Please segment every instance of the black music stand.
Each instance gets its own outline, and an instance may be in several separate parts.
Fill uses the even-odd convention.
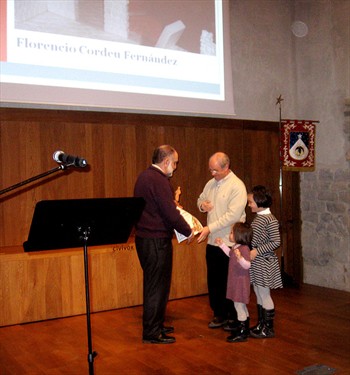
[[[103,198],[99,199],[77,199],[40,201],[36,205],[27,241],[23,243],[24,251],[27,252],[71,248],[83,246],[84,250],[84,260],[87,322],[89,374],[94,375],[93,361],[97,354],[92,349],[90,310],[89,276],[88,269],[88,246],[123,243],[127,242],[132,229],[142,212],[145,203],[143,198]]]

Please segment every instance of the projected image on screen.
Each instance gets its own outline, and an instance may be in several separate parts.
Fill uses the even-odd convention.
[[[41,32],[126,43],[198,53],[215,55],[215,10],[214,1],[194,1],[184,7],[180,2],[153,0],[132,1],[121,0],[105,1],[67,0],[63,1],[41,0],[31,1],[15,0],[15,28],[24,30]],[[195,14],[198,21],[193,22],[193,14]]]
[[[162,1],[158,0],[98,0],[94,1],[78,0],[10,0],[1,2],[1,25],[2,41],[6,45],[1,47],[1,100],[8,103],[32,103],[63,106],[67,105],[141,110],[145,108],[164,111],[181,110],[185,112],[197,111],[196,106],[190,110],[194,100],[210,101],[215,107],[215,102],[224,103],[227,99],[225,84],[223,9],[221,0]],[[173,109],[171,102],[175,103],[179,97],[191,100],[183,109]],[[231,102],[231,110],[227,111],[233,113],[233,106]]]

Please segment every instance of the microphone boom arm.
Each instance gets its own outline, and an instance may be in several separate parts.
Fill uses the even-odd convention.
[[[48,171],[32,177],[2,190],[0,190],[0,195],[1,195],[8,192],[20,187],[37,180],[51,174],[60,171],[58,170],[63,170],[67,168],[70,165],[64,165],[62,164]]]

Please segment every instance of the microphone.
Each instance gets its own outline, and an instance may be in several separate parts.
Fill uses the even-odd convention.
[[[82,168],[87,166],[88,164],[86,160],[78,156],[75,156],[67,154],[62,151],[55,151],[53,154],[53,159],[57,162],[61,164],[72,165],[76,167],[80,167]]]

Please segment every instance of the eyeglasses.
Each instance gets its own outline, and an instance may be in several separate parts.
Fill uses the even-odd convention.
[[[213,169],[209,169],[209,172],[212,174],[216,174],[220,172],[219,170]]]

